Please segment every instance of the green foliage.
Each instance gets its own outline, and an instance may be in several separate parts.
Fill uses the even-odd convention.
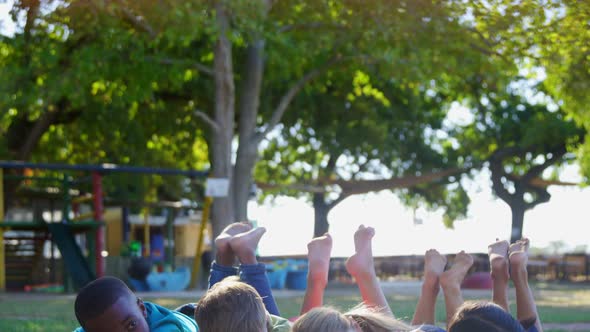
[[[451,101],[472,97],[476,91],[473,82],[489,87],[504,86],[516,71],[516,65],[481,50],[479,35],[461,20],[465,9],[455,4],[424,1],[403,2],[375,1],[368,4],[344,1],[339,3],[306,3],[290,7],[300,19],[288,22],[292,27],[297,45],[318,42],[317,47],[311,49],[305,59],[295,59],[304,63],[310,59],[322,59],[335,52],[346,61],[334,68],[328,68],[325,75],[308,85],[292,104],[293,111],[284,116],[282,134],[270,140],[256,169],[256,180],[277,184],[280,189],[265,194],[284,194],[308,197],[306,193],[295,190],[292,184],[321,184],[328,179],[367,179],[412,176],[464,165],[472,159],[446,147],[449,143],[442,124]],[[409,205],[424,202],[433,209],[445,207],[449,221],[465,214],[469,200],[463,188],[443,179],[434,185],[399,192]],[[272,79],[265,90],[274,97],[274,92],[286,88]],[[275,102],[263,103],[263,115],[269,115]],[[270,48],[270,52],[280,51],[285,55],[294,48],[290,42],[291,49],[282,50],[281,45]],[[293,57],[275,57],[271,54],[271,59],[293,62]],[[270,76],[288,74],[281,71],[270,70]],[[310,31],[315,34],[314,38],[307,37]],[[268,66],[279,65],[271,60]],[[451,182],[460,181],[456,176]]]
[[[280,135],[270,140],[256,169],[256,178],[263,182],[271,182],[280,186],[278,190],[266,192],[266,195],[283,194],[307,197],[307,193],[292,189],[289,184],[313,183],[320,184],[324,181],[337,178],[359,180],[363,179],[419,175],[459,165],[458,160],[439,150],[433,132],[441,130],[446,113],[444,106],[447,98],[423,86],[418,86],[412,89],[407,86],[402,87],[394,80],[384,78],[378,73],[366,73],[351,67],[350,71],[330,71],[325,81],[318,81],[295,101],[292,107],[296,112],[287,114],[284,120],[285,126]],[[469,200],[461,186],[451,185],[446,180],[411,190],[398,191],[410,205],[423,201],[433,209],[443,207],[447,212],[447,217],[453,220],[465,214]],[[329,169],[328,165],[335,161],[335,169]]]
[[[558,112],[547,112],[544,106],[530,105],[507,93],[506,87],[525,69],[532,73],[542,65],[548,77],[542,88],[558,105],[588,127],[587,104],[589,28],[580,22],[588,22],[588,4],[578,1],[389,1],[273,1],[269,8],[264,1],[226,1],[231,26],[228,33],[233,49],[233,62],[236,87],[240,87],[247,74],[246,49],[254,40],[264,40],[265,69],[257,125],[262,131],[287,90],[313,69],[322,73],[297,95],[283,118],[283,132],[267,141],[255,177],[280,184],[304,183],[337,178],[362,179],[419,175],[451,167],[469,165],[485,160],[500,147],[523,146],[532,151],[511,164],[520,175],[551,143],[564,141],[573,146],[581,134]],[[90,163],[106,162],[186,168],[205,168],[209,153],[205,141],[209,131],[194,115],[195,109],[211,115],[214,108],[215,85],[206,68],[213,67],[213,48],[218,35],[214,6],[211,1],[45,1],[32,21],[23,20],[17,35],[0,39],[0,158],[13,159],[22,152],[28,160],[53,162]],[[433,208],[446,206],[449,221],[463,214],[469,199],[455,177],[399,193],[409,204],[424,200]],[[475,122],[460,128],[446,128],[444,122],[448,109],[456,101],[474,108]],[[28,156],[24,148],[36,125],[48,122]],[[34,2],[17,2],[12,15],[26,18]],[[136,186],[145,195],[149,187],[164,183],[156,177]],[[122,177],[116,181],[123,187],[137,181]],[[589,164],[586,145],[581,151],[581,161]],[[178,192],[184,187],[175,181],[166,184]],[[301,195],[289,189],[281,193]]]
[[[528,0],[520,1],[499,0],[495,1],[456,2],[457,10],[469,13],[468,20],[480,37],[481,45],[490,48],[494,54],[499,54],[507,60],[517,63],[521,69],[519,73],[527,78],[541,83],[544,91],[550,95],[559,108],[575,118],[579,124],[583,125],[586,129],[590,128],[590,118],[586,109],[590,100],[586,92],[590,86],[590,59],[589,55],[590,35],[590,4],[586,1],[565,0],[553,1],[538,1]],[[584,146],[579,152],[582,169],[588,175],[590,167],[586,153],[590,141],[585,140]]]
[[[540,42],[540,55],[537,59],[537,63],[545,68],[547,75],[545,85],[550,92],[558,98],[564,110],[570,114],[588,130],[590,126],[590,113],[587,109],[590,99],[587,92],[590,88],[590,3],[583,1],[562,1],[562,12],[553,19],[549,30],[543,34],[545,39]],[[587,158],[590,140],[586,139],[582,150],[580,159],[583,171],[587,178],[590,176],[590,163]]]
[[[535,179],[558,180],[559,167],[573,161],[575,157],[568,151],[576,151],[586,132],[578,127],[572,119],[568,119],[561,110],[555,109],[555,105],[537,101],[514,94],[510,90],[507,94],[483,93],[479,99],[474,99],[475,118],[472,124],[456,129],[456,137],[459,145],[457,149],[462,154],[468,154],[477,161],[485,161],[491,172],[492,186],[495,194],[511,207],[513,219],[512,240],[522,237],[522,224],[525,211],[550,200],[551,196],[547,190],[548,184],[536,184]],[[537,99],[544,95],[538,92]],[[547,172],[552,170],[552,174],[548,177]]]
[[[170,3],[142,2],[143,7],[123,7],[119,4],[102,5],[98,2],[71,1],[57,4],[55,10],[39,14],[34,27],[24,27],[24,32],[0,39],[0,108],[9,110],[0,114],[0,130],[2,134],[0,153],[3,159],[11,159],[17,155],[19,144],[27,140],[30,133],[19,129],[42,122],[44,117],[55,115],[28,158],[32,161],[78,163],[111,163],[183,168],[204,168],[207,164],[208,154],[201,126],[193,119],[194,108],[202,107],[199,96],[192,97],[191,90],[202,89],[200,73],[183,63],[162,65],[162,55],[181,51],[193,57],[195,53],[176,32],[158,34],[157,38],[134,29],[126,19],[123,10],[137,10],[152,14],[154,28],[169,27],[177,30],[180,24],[195,24],[204,15],[190,15],[194,10],[187,12]],[[182,183],[177,179],[119,177],[113,176],[111,190],[115,191],[130,186],[134,187],[140,197],[148,192],[148,188],[166,183],[170,191],[182,194]],[[14,10],[27,16],[27,7]],[[189,11],[191,5],[184,2],[182,8]],[[178,9],[171,12],[157,6]],[[156,15],[159,9],[167,15]]]

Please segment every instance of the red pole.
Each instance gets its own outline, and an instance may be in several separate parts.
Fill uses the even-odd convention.
[[[92,175],[93,193],[94,213],[94,217],[95,221],[102,221],[103,215],[103,200],[102,179],[102,175],[97,172],[93,172]],[[102,254],[105,249],[104,236],[104,226],[100,225],[96,230],[95,247],[96,269],[96,274],[97,278],[103,277],[105,272],[105,262],[104,258]]]

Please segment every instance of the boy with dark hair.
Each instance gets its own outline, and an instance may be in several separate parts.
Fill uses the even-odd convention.
[[[104,277],[91,282],[78,293],[75,302],[75,315],[81,326],[74,332],[112,332],[123,331],[146,332],[150,331],[163,332],[197,332],[198,328],[194,320],[181,313],[172,311],[152,303],[143,301],[132,292],[122,280],[112,277]]]

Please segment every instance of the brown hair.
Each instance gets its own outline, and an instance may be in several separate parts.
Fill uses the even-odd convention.
[[[254,288],[240,281],[238,277],[229,277],[216,284],[198,301],[195,312],[195,319],[200,329],[209,332],[220,332],[233,331],[256,332],[264,331],[268,328],[267,321],[267,314],[262,299]]]
[[[476,331],[487,332],[513,332],[525,331],[522,325],[502,308],[494,303],[488,302],[465,302],[450,321],[448,325],[448,332]]]

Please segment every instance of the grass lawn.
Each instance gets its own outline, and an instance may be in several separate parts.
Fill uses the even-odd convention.
[[[22,295],[0,294],[0,331],[8,332],[19,331],[71,331],[78,325],[72,312],[74,296],[49,296],[35,295],[28,297]],[[543,323],[590,323],[590,285],[586,284],[567,285],[539,283],[534,286],[539,312]],[[391,306],[398,318],[411,319],[417,299],[417,293],[415,289],[401,292],[397,291],[395,295],[390,291],[385,291]],[[354,288],[332,290],[328,291],[325,303],[343,309],[350,308],[359,302],[358,294]],[[283,317],[291,317],[297,315],[302,301],[302,293],[285,295],[277,291],[277,301]],[[175,298],[152,298],[146,297],[146,300],[155,302],[166,307],[173,308],[191,300]],[[444,304],[440,295],[437,307],[437,321],[444,326]],[[484,299],[490,296],[485,292],[466,292],[466,299]],[[565,331],[555,329],[545,331]]]

